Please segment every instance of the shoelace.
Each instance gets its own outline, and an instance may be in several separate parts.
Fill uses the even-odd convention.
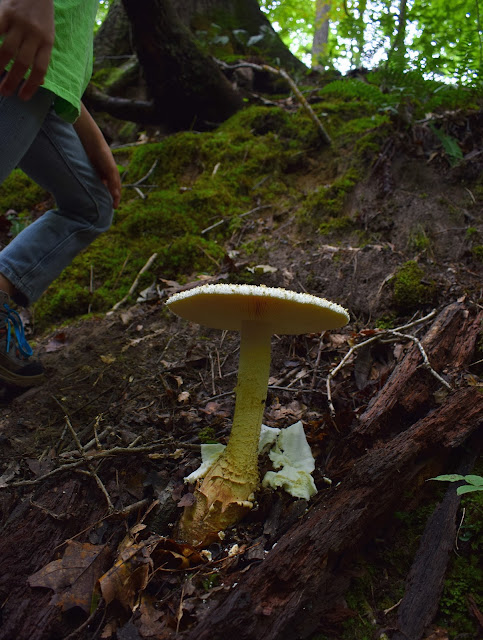
[[[7,303],[4,303],[3,306],[6,312],[7,337],[6,348],[6,352],[9,353],[12,336],[12,329],[13,329],[19,350],[22,355],[27,358],[33,354],[33,351],[26,339],[22,321],[19,315],[15,310],[11,309]]]

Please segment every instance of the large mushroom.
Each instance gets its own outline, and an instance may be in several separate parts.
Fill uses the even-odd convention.
[[[349,315],[344,308],[327,300],[309,294],[262,286],[217,284],[202,286],[175,294],[166,301],[172,311],[185,319],[211,328],[239,331],[241,336],[235,410],[232,428],[227,447],[206,474],[201,484],[195,491],[195,504],[185,509],[178,531],[179,537],[193,544],[205,544],[217,538],[219,532],[240,520],[253,505],[254,493],[259,483],[258,462],[258,444],[268,387],[271,353],[271,334],[298,334],[319,332],[340,327],[348,323]]]

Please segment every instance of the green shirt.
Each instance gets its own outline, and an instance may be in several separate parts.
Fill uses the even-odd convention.
[[[43,85],[47,89],[51,91],[57,96],[54,105],[56,112],[64,119],[70,122],[74,122],[80,114],[80,103],[81,97],[88,83],[92,73],[93,43],[93,34],[96,14],[98,6],[98,0],[54,0],[55,20],[55,40],[49,67]]]

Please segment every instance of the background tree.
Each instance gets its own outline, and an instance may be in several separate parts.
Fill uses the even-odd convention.
[[[202,0],[182,0],[175,4],[168,0],[141,2],[114,0],[110,5],[109,11],[95,38],[96,69],[116,66],[116,74],[98,74],[104,95],[95,86],[91,86],[86,98],[91,107],[105,111],[117,117],[147,123],[160,123],[172,130],[192,127],[203,128],[224,120],[242,106],[242,98],[223,74],[214,58],[218,57],[234,61],[245,57],[281,66],[291,71],[305,71],[306,67],[288,49],[260,10],[257,0]],[[139,62],[148,92],[139,78],[140,69]],[[152,106],[147,101],[150,97],[154,101]]]
[[[362,65],[370,69],[385,63],[402,71],[417,70],[423,74],[472,85],[479,85],[483,66],[483,43],[480,0],[433,0],[415,0],[409,5],[403,0],[380,0],[376,3],[369,3],[365,0],[333,0],[327,15],[330,26],[327,41],[326,67],[335,67],[343,71]],[[260,0],[260,5],[279,32],[283,41],[300,56],[309,57],[310,45],[316,33],[317,27],[324,24],[315,19],[317,5],[315,0],[288,0],[282,3],[271,0]]]

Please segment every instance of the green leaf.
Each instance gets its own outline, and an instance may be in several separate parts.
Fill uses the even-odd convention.
[[[483,478],[482,476],[474,475],[466,475],[464,478],[465,481],[470,484],[475,486],[480,487],[483,489]]]
[[[432,478],[428,479],[431,480],[444,481],[453,482],[460,481],[465,479],[464,476],[457,474],[449,474],[447,475],[442,475]]]
[[[460,495],[472,492],[479,491],[483,491],[483,486],[465,485],[457,488],[457,495]]]

